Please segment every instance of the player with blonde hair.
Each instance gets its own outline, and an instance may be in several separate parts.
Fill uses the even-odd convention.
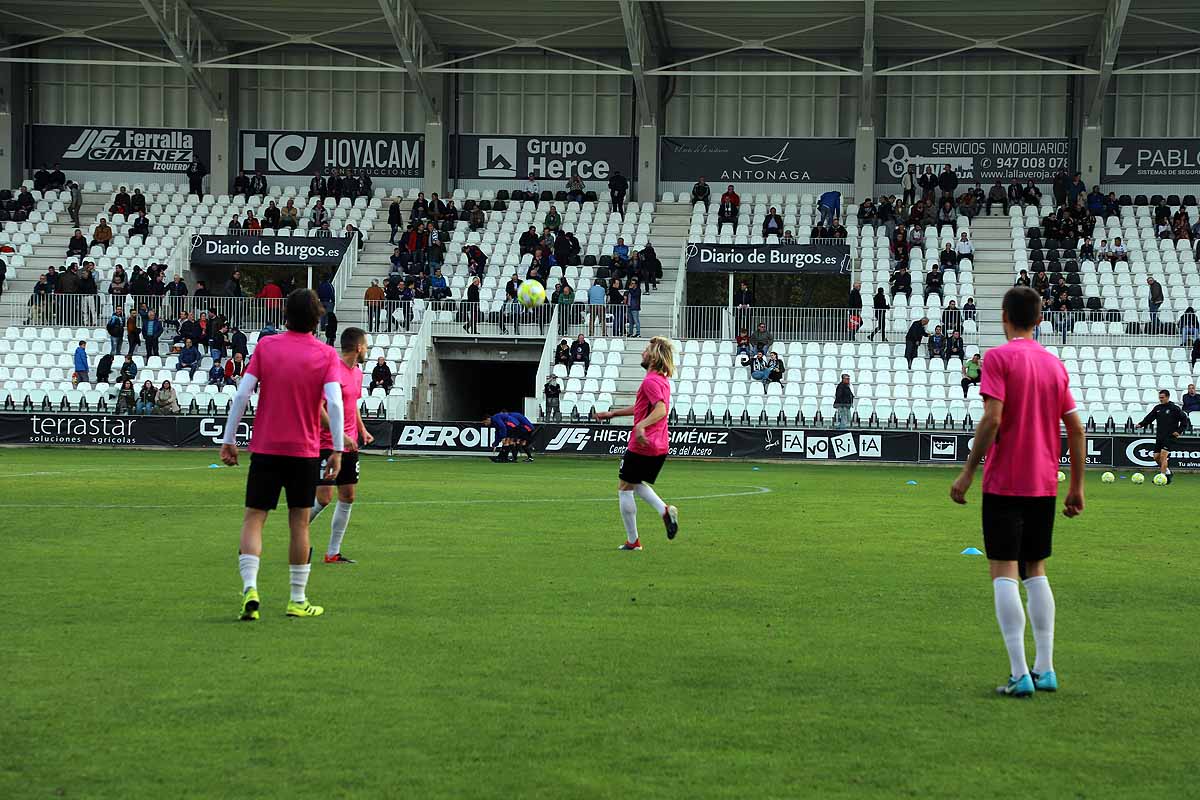
[[[596,414],[598,420],[634,416],[634,422],[626,452],[620,464],[618,494],[620,511],[628,540],[620,546],[620,550],[637,551],[643,550],[637,529],[637,511],[635,497],[639,497],[654,509],[663,521],[668,539],[674,539],[678,531],[678,508],[663,502],[650,485],[655,482],[665,462],[669,449],[668,418],[670,402],[670,379],[674,370],[674,352],[672,343],[664,337],[653,337],[642,353],[642,366],[647,372],[638,390],[634,405]]]

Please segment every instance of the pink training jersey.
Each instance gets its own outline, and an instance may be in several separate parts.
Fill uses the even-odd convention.
[[[1056,496],[1061,451],[1060,422],[1064,415],[1077,410],[1070,390],[1068,374],[1062,362],[1036,342],[1028,339],[1013,339],[1004,345],[988,351],[983,364],[981,380],[981,394],[1004,403],[1001,423],[995,441],[984,462],[983,493],[999,495],[1030,497]]]
[[[634,421],[636,425],[649,416],[657,402],[663,402],[669,413],[670,407],[670,383],[666,377],[654,371],[648,371],[638,389],[634,405]],[[642,444],[631,431],[629,438],[628,451],[642,455],[657,456],[668,454],[669,440],[667,420],[665,415],[661,420],[647,427],[645,433],[648,444]]]
[[[323,403],[323,385],[338,381],[340,360],[334,350],[310,334],[288,331],[261,339],[252,354],[246,373],[254,375],[259,382],[258,399],[249,450],[254,453],[309,458],[318,457],[321,430],[320,413]]]
[[[357,441],[359,436],[358,427],[358,406],[362,393],[363,372],[358,366],[347,367],[340,357],[338,358],[339,376],[344,412],[344,436],[349,440]],[[320,446],[320,450],[332,450],[333,444],[331,432],[322,425]]]

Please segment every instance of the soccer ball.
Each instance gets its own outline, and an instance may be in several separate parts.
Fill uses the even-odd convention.
[[[1102,474],[1101,479],[1103,483],[1114,483],[1116,479],[1114,473],[1106,471]]]
[[[1166,475],[1159,473],[1154,476],[1153,481],[1154,484],[1159,486],[1166,485],[1168,481]]]
[[[1136,485],[1144,484],[1145,480],[1145,476],[1139,472],[1135,473],[1131,476],[1131,482]]]
[[[1057,472],[1057,479],[1059,483],[1065,482],[1067,475],[1061,470]]]
[[[546,291],[544,286],[540,282],[531,279],[525,281],[518,287],[517,298],[520,304],[527,308],[533,308],[542,305],[546,300]]]

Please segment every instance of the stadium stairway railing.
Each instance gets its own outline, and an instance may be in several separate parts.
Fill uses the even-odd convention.
[[[410,418],[410,411],[416,390],[419,384],[422,369],[432,341],[434,324],[432,315],[426,315],[422,320],[416,334],[410,342],[408,357],[403,370],[397,377],[393,391],[388,395],[386,406],[387,419],[403,419]]]
[[[526,415],[534,419],[539,419],[544,411],[542,391],[552,370],[552,363],[557,342],[561,337],[558,332],[558,318],[559,308],[555,306],[551,316],[550,323],[540,356],[534,386],[534,397],[526,399]]]

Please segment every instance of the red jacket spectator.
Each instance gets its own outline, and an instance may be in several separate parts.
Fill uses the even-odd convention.
[[[720,202],[723,203],[728,202],[735,206],[740,206],[740,196],[730,187],[721,197]]]

